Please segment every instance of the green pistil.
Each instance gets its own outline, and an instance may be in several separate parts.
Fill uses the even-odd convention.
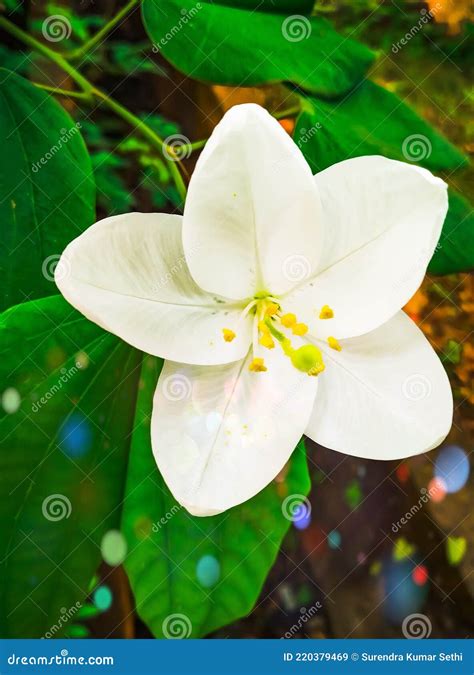
[[[273,337],[281,343],[283,344],[283,342],[288,339],[281,333],[281,332],[276,329],[273,323],[270,318],[271,317],[265,317],[264,322],[265,324],[268,328]]]

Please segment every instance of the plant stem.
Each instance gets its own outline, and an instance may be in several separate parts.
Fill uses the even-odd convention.
[[[296,105],[285,109],[282,111],[278,111],[272,114],[273,117],[278,120],[296,116],[301,112],[301,107],[298,105]]]
[[[138,5],[139,0],[130,0],[114,17],[91,38],[78,48],[63,54],[64,58],[71,60],[78,60],[87,55],[90,50],[103,41],[103,40],[122,20],[134,7]]]
[[[97,88],[93,88],[92,93],[119,116],[133,126],[161,152],[168,163],[168,167],[180,196],[184,201],[186,194],[186,187],[177,165],[177,160],[171,159],[173,153],[162,138],[157,134],[147,125],[142,120],[119,103]]]
[[[63,56],[37,40],[8,20],[0,15],[0,28],[2,28],[22,42],[54,62],[63,70],[82,88],[84,92],[91,92],[92,86],[85,77],[84,77],[72,66],[71,66]]]
[[[205,138],[207,139],[204,139],[192,142],[191,143],[183,145],[179,147],[180,153],[184,154],[188,151],[193,151],[198,150],[203,148],[209,139]]]
[[[99,99],[120,117],[134,127],[139,133],[150,141],[163,155],[182,201],[186,197],[186,187],[177,165],[178,163],[173,157],[173,151],[148,125],[122,105],[96,87],[83,76],[61,55],[37,40],[8,20],[0,16],[0,27],[27,45],[36,50],[58,65],[64,71],[80,86],[83,91],[78,93],[84,94],[89,97],[94,96]]]
[[[36,82],[32,82],[35,86],[50,93],[61,96],[74,98],[87,100],[91,100],[91,94],[83,91],[68,90],[51,86]]]

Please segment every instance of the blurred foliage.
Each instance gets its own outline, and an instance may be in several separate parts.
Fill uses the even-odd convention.
[[[207,124],[198,127],[185,97],[173,96],[178,75],[165,59],[192,78],[214,84],[269,85],[274,99],[303,105],[299,117],[282,120],[315,171],[353,155],[382,153],[404,161],[403,142],[415,133],[429,140],[431,149],[423,164],[450,180],[450,211],[429,273],[450,273],[473,266],[473,211],[466,198],[474,177],[464,158],[473,153],[470,70],[472,8],[465,0],[454,7],[441,0],[442,9],[419,30],[413,31],[432,3],[412,2],[318,0],[310,18],[311,0],[227,0],[204,5],[189,24],[181,19],[195,5],[187,0],[144,0],[144,15],[149,41],[137,13],[78,60],[78,65],[93,84],[113,93],[161,139],[182,135],[183,126],[197,135],[222,108],[199,102]],[[81,589],[83,606],[63,631],[67,637],[82,638],[93,634],[93,620],[105,615],[93,604],[101,534],[120,514],[126,476],[128,498],[121,522],[133,550],[125,563],[140,614],[155,635],[162,635],[163,617],[173,609],[155,590],[156,577],[166,582],[167,569],[145,529],[176,505],[153,464],[147,431],[154,381],[144,369],[138,384],[139,354],[75,313],[61,297],[25,303],[3,314],[1,328],[7,348],[2,362],[24,400],[19,410],[0,419],[10,441],[9,452],[2,456],[4,489],[11,493],[11,483],[32,472],[37,485],[4,502],[2,547],[12,557],[2,572],[1,605],[11,609],[26,577],[37,607],[18,606],[4,632],[14,635],[40,635]],[[9,275],[5,305],[55,292],[51,274],[44,276],[44,259],[57,253],[93,220],[94,198],[90,171],[94,173],[99,217],[135,210],[177,210],[181,203],[168,158],[126,122],[87,100],[60,96],[65,112],[50,96],[10,72],[1,78],[0,93],[25,124],[7,137],[8,159],[0,163],[2,185],[19,174],[28,176],[26,187],[4,202],[4,219],[16,238],[8,248],[21,247]],[[281,516],[280,499],[286,489],[305,494],[309,488],[303,451],[300,446],[287,477],[229,514],[207,522],[178,514],[159,543],[170,556],[169,543],[185,557],[189,547],[212,548],[231,581],[219,587],[217,608],[208,607],[207,594],[181,577],[171,587],[176,602],[193,618],[196,635],[205,634],[250,611],[290,523]],[[455,424],[470,426],[460,418],[466,404],[473,403],[474,348],[467,338],[474,305],[470,278],[453,274],[436,281],[429,276],[406,309],[434,343],[450,376],[457,404]],[[62,53],[80,50],[124,5],[108,5],[107,11],[77,3],[34,3],[29,18],[30,32],[43,41],[46,18],[56,15],[66,20],[66,36],[53,47]],[[63,521],[52,538],[46,522],[23,544],[12,524],[28,529],[34,521],[52,475],[75,497],[75,519]],[[10,39],[0,46],[0,66],[49,86],[73,86],[66,77],[59,77],[44,57]],[[65,458],[61,432],[65,421],[74,421],[78,410],[92,420],[93,453],[72,463]],[[263,554],[248,561],[250,575],[231,575],[237,555],[232,543],[221,551],[223,535],[229,518],[238,547],[252,548],[252,527],[264,520],[269,539]],[[347,511],[363,510],[369,490],[361,466],[344,480],[340,493],[326,500],[344,523]],[[65,391],[28,421],[27,408],[54,386],[62,369],[74,365],[79,347],[90,366],[65,385]],[[340,532],[310,528],[299,539],[292,528],[286,545],[317,550],[340,549]],[[314,589],[285,587],[286,571],[278,598],[291,616],[297,606],[314,601]],[[67,153],[54,157],[37,172],[30,169],[77,120],[81,133],[67,143]],[[290,10],[304,16],[298,30],[311,30],[301,41],[285,38],[281,24]],[[407,536],[394,541],[391,558],[403,563],[416,549]],[[449,563],[459,566],[466,552],[462,536],[447,543]],[[76,588],[55,575],[71,544],[80,548],[66,569]],[[367,571],[371,586],[388,564],[372,556]],[[24,20],[25,3],[2,0],[12,19]],[[319,465],[311,468],[318,499],[328,482]],[[270,619],[251,633],[275,630],[269,600],[259,611]],[[80,478],[98,468],[98,485],[84,488]],[[406,486],[410,473],[405,463],[397,469],[397,481]],[[0,112],[3,130],[12,125],[4,107]],[[47,549],[49,558],[38,563],[37,547]],[[322,620],[315,629],[316,637],[329,630]],[[132,434],[133,414],[144,423]],[[38,606],[49,607],[49,616],[38,613]],[[193,577],[194,556],[186,563]],[[170,40],[166,36],[177,24],[179,29]],[[409,33],[409,46],[400,42]]]

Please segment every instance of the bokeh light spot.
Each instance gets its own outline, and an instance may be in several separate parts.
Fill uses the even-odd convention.
[[[412,578],[414,583],[419,586],[423,586],[428,580],[428,571],[425,565],[419,565],[415,567],[412,573]]]
[[[21,401],[21,397],[18,391],[12,387],[8,387],[3,393],[1,399],[1,403],[4,410],[7,414],[13,414],[17,412],[20,407]]]
[[[443,481],[446,487],[447,493],[454,493],[460,490],[466,483],[469,476],[469,461],[466,453],[460,446],[450,445],[442,449],[437,456],[435,463],[435,477]]]
[[[429,482],[428,487],[428,493],[432,502],[437,503],[441,502],[445,497],[447,493],[446,486],[443,480],[435,477]]]
[[[94,591],[93,596],[93,601],[95,605],[98,609],[102,611],[106,611],[110,608],[112,604],[113,596],[111,591],[109,587],[105,585],[101,585]]]
[[[120,565],[125,559],[127,551],[127,546],[125,538],[119,530],[109,530],[103,537],[101,543],[101,551],[103,559],[106,563],[112,566]]]
[[[429,590],[429,584],[420,585],[415,582],[413,574],[414,570],[420,566],[417,560],[413,562],[408,558],[399,562],[389,561],[384,565],[382,574],[384,595],[383,605],[383,611],[386,617],[393,623],[400,623],[408,614],[419,612],[422,608],[426,600]]]
[[[334,530],[329,533],[328,538],[328,544],[331,549],[333,549],[340,548],[341,542],[341,536],[339,532],[340,531]]]
[[[201,585],[207,588],[214,586],[218,581],[220,577],[220,562],[212,555],[203,555],[198,562],[196,566],[196,575],[198,580]]]
[[[311,508],[304,502],[302,502],[296,506],[292,518],[294,527],[299,530],[304,530],[308,528],[311,523]]]
[[[89,450],[92,444],[92,432],[89,422],[81,415],[75,412],[65,421],[60,430],[59,435],[59,439],[61,450],[67,455],[74,458],[79,458],[86,454]]]

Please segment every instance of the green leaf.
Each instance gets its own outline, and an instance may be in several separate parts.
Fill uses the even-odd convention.
[[[223,0],[220,4],[235,8],[248,9],[254,11],[278,13],[288,12],[290,14],[310,14],[314,4],[314,0]]]
[[[0,637],[40,637],[52,629],[64,612],[86,598],[91,579],[100,561],[100,543],[104,533],[118,525],[126,471],[129,439],[133,417],[141,354],[85,319],[59,295],[19,305],[3,313],[0,319],[1,381],[5,387],[0,410],[0,562]]]
[[[456,341],[457,340],[449,339],[440,357],[443,364],[449,363],[450,364],[456,365],[460,363],[462,354],[462,344]]]
[[[92,604],[86,603],[81,607],[75,615],[77,619],[87,619],[92,618],[98,616],[102,612],[96,606]]]
[[[145,52],[149,50],[149,41],[143,43],[111,42],[109,46],[112,64],[112,68],[108,68],[115,74],[137,75],[142,72],[152,72],[164,75],[165,71],[161,68],[152,60],[147,57]]]
[[[434,274],[448,274],[456,272],[469,271],[474,269],[474,210],[470,203],[460,195],[450,189],[449,194],[449,209],[438,245],[429,266],[428,271]]]
[[[122,523],[122,530],[127,539],[129,553],[124,564],[134,593],[138,613],[156,637],[165,637],[174,631],[188,637],[202,636],[249,613],[257,599],[264,581],[275,559],[290,522],[283,514],[282,503],[286,495],[307,495],[310,485],[303,442],[299,445],[293,456],[284,482],[271,484],[251,500],[224,513],[213,517],[193,517],[174,500],[157,469],[150,445],[150,419],[153,395],[161,365],[157,359],[148,356],[144,361],[130,458]],[[199,560],[202,568],[209,564],[207,570],[201,568],[201,577],[196,576]]]
[[[2,225],[0,244],[0,271],[1,279],[0,310],[23,301],[58,293],[53,278],[53,269],[66,245],[93,223],[95,194],[91,164],[77,125],[53,98],[18,75],[2,69],[0,73],[0,127],[3,143],[0,159],[0,221]]]
[[[0,44],[0,68],[4,68],[10,71],[14,71],[20,74],[26,74],[31,67],[32,58],[32,54],[28,52],[18,51],[11,49],[5,45]],[[10,75],[4,72],[0,72],[0,80]]]
[[[126,184],[119,171],[127,165],[127,161],[105,150],[90,154],[94,169],[94,176],[97,189],[97,204],[102,208],[110,215],[130,211],[134,203],[134,196],[130,192]]]
[[[296,122],[294,138],[315,173],[343,160],[364,155],[380,154],[398,160],[416,162],[432,170],[449,169],[454,170],[465,165],[467,161],[463,154],[395,95],[367,79],[342,100],[329,102],[313,97],[302,98],[303,110]]]
[[[373,59],[373,54],[365,46],[338,35],[327,21],[321,18],[254,11],[248,8],[257,4],[251,0],[231,7],[215,2],[203,2],[196,4],[194,0],[142,0],[144,25],[154,45],[154,51],[159,52],[178,69],[194,79],[226,85],[249,86],[282,81],[290,81],[307,90],[326,96],[338,95],[347,91],[362,79]],[[281,2],[277,9],[290,4]]]
[[[90,636],[90,632],[87,627],[80,624],[73,624],[65,629],[65,637],[70,638],[86,638]]]

